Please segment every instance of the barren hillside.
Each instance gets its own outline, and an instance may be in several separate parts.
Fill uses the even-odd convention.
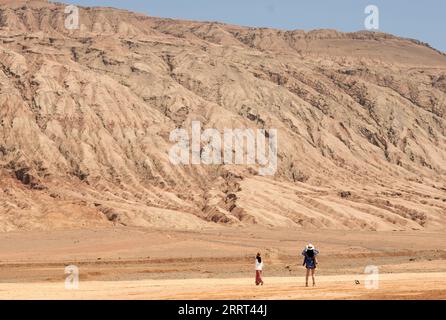
[[[64,27],[65,5],[38,1],[0,1],[0,231],[125,225],[196,230],[215,223],[233,226],[252,224],[269,226],[369,230],[439,229],[446,227],[446,56],[423,43],[380,33],[342,33],[331,30],[317,30],[309,32],[251,28],[223,24],[162,19],[110,8],[80,8],[80,30],[68,30]],[[193,165],[172,165],[169,160],[169,133],[176,128],[190,128],[193,120],[201,121],[205,128],[276,128],[278,132],[278,170],[274,176],[259,176],[257,166]]]

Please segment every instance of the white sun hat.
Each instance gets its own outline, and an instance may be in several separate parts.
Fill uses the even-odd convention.
[[[306,250],[314,250],[314,246],[310,243],[306,246]]]

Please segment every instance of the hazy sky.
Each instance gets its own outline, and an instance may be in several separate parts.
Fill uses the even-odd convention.
[[[364,29],[364,20],[367,16],[364,12],[367,5],[378,5],[380,16],[380,31],[386,32],[427,42],[436,48],[446,52],[446,0],[440,0],[338,0],[59,0],[63,2],[88,6],[108,6],[126,9],[143,13],[153,16],[188,19],[193,20],[216,21],[248,26],[269,27],[284,29],[301,29],[308,30],[322,28],[330,28],[342,31],[355,31]]]

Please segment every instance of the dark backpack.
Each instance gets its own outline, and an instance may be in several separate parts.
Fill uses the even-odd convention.
[[[314,250],[307,250],[306,253],[307,256],[311,258],[314,258],[315,254],[314,255]]]

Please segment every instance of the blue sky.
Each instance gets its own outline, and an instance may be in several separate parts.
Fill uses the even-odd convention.
[[[218,0],[61,0],[62,2],[87,6],[107,6],[126,9],[143,13],[153,16],[206,21],[217,21],[247,26],[280,28],[281,29],[300,29],[307,30],[325,28],[336,29],[342,31],[356,31],[364,29],[364,20],[366,16],[364,10],[367,5],[377,5],[380,11],[380,31],[405,37],[414,38],[428,43],[434,47],[446,52],[446,0],[426,0],[422,1],[410,0]]]

